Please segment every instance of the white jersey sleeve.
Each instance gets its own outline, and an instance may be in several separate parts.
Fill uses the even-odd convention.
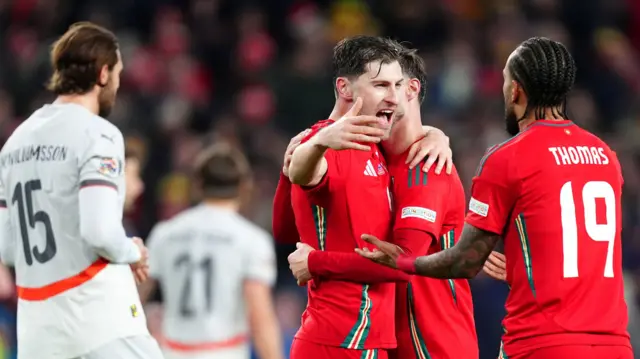
[[[276,258],[273,238],[267,235],[262,235],[247,241],[248,246],[245,253],[246,257],[245,274],[244,272],[245,279],[252,280],[256,280],[264,283],[270,286],[273,286],[276,280],[277,273],[276,264]]]
[[[11,225],[6,199],[5,188],[0,180],[0,260],[6,265],[13,266],[15,262],[15,240]]]
[[[138,261],[141,255],[137,246],[127,237],[121,221],[122,209],[119,202],[117,180],[121,182],[124,175],[124,143],[121,133],[117,130],[108,134],[103,132],[87,134],[92,140],[80,163],[79,178],[80,189],[79,194],[80,234],[97,252],[101,256],[115,263],[133,263]]]

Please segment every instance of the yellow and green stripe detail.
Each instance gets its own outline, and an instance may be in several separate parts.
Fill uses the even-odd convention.
[[[409,283],[407,289],[407,307],[409,322],[410,331],[414,350],[417,359],[432,359],[426,347],[425,343],[424,338],[421,333],[417,322],[415,316],[413,293],[411,283]]]
[[[350,331],[347,337],[342,343],[341,347],[349,349],[357,349],[362,350],[363,348],[369,333],[371,324],[370,315],[372,304],[372,302],[368,294],[369,285],[363,285],[361,299],[361,303],[357,320],[355,324]]]
[[[441,244],[441,249],[444,250],[453,247],[455,244],[455,231],[452,229],[443,235],[440,240]],[[447,281],[449,285],[452,295],[454,303],[457,305],[457,296],[455,287],[455,283],[453,279],[448,279]]]
[[[312,205],[312,213],[313,213],[316,232],[318,243],[318,250],[325,250],[326,246],[326,235],[327,229],[326,212],[324,208],[316,205]]]
[[[378,353],[378,349],[369,349],[367,350],[363,350],[360,359],[377,359],[379,358]]]
[[[517,229],[520,240],[524,263],[527,276],[530,288],[534,297],[536,297],[536,292],[534,284],[530,247],[529,239],[528,237],[525,220],[523,214],[519,214],[515,220],[516,229]]]
[[[413,186],[427,186],[427,173],[423,172],[422,169],[423,164],[421,163],[412,169],[408,169],[407,181],[407,185],[409,188]]]
[[[501,340],[500,344],[499,353],[498,359],[509,359],[504,349],[504,341]],[[503,335],[507,333],[507,331],[505,327],[503,326],[502,325]]]

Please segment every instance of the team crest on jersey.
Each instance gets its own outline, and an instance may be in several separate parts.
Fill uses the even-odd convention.
[[[378,175],[383,175],[385,174],[385,170],[383,165],[380,162],[377,167],[377,171]]]
[[[106,157],[100,158],[98,172],[106,176],[115,177],[119,175],[121,171],[121,167],[120,161],[114,158]]]

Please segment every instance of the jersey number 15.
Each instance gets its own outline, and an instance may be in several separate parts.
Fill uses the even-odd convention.
[[[613,261],[614,244],[616,237],[616,203],[615,192],[609,183],[602,181],[591,181],[586,183],[582,189],[582,197],[584,212],[584,222],[586,232],[591,240],[601,242],[607,242],[607,250],[604,271],[604,277],[614,278]],[[578,232],[575,203],[573,192],[572,182],[567,182],[562,186],[560,194],[561,217],[563,233],[563,278],[574,278],[579,277],[578,264]],[[606,209],[606,223],[602,224],[597,223],[596,214],[596,198],[603,198]]]
[[[17,183],[14,189],[12,197],[12,204],[17,205],[19,224],[26,264],[32,266],[34,257],[38,263],[45,263],[52,259],[57,252],[57,248],[50,217],[46,212],[40,210],[36,211],[34,208],[32,195],[34,191],[41,190],[41,184],[40,180],[31,180],[24,183],[24,190],[22,183]],[[29,237],[29,228],[35,231],[37,223],[41,223],[43,227],[45,236],[45,242],[44,249],[40,250],[36,245],[32,246]]]

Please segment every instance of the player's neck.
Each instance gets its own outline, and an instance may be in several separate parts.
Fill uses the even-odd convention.
[[[412,107],[400,120],[393,125],[391,136],[388,140],[381,142],[386,154],[395,155],[404,153],[411,145],[422,138],[424,134],[421,119],[419,107],[414,112]]]
[[[558,114],[562,113],[562,109],[559,105],[558,107],[548,108],[545,109],[543,118],[538,118],[537,111],[530,111],[529,115],[525,118],[519,122],[519,126],[520,132],[527,128],[538,120],[557,121],[564,121],[567,119],[562,117],[558,116]]]
[[[84,107],[91,112],[97,115],[99,112],[99,106],[98,102],[97,97],[91,94],[86,94],[80,95],[74,94],[72,95],[60,95],[56,98],[55,103],[66,104],[71,103],[79,105]]]
[[[208,206],[223,209],[234,212],[238,212],[240,209],[240,201],[237,199],[221,199],[210,198],[202,200],[202,204]]]
[[[345,115],[353,104],[353,103],[341,98],[338,98],[335,103],[334,107],[329,117],[328,118],[332,120],[336,121]]]

